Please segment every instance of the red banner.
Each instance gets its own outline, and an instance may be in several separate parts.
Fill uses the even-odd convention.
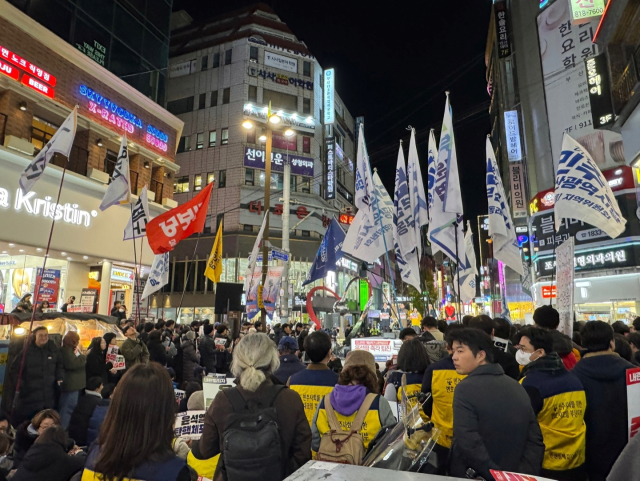
[[[155,254],[160,254],[171,251],[182,240],[197,232],[201,233],[204,229],[213,183],[210,183],[205,189],[191,200],[155,218],[148,223],[146,228],[149,245]]]

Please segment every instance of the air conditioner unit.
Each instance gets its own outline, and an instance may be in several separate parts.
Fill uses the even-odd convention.
[[[25,139],[20,138],[10,135],[6,135],[4,142],[4,146],[10,149],[12,149],[30,156],[33,156],[35,148],[33,144]]]
[[[88,176],[89,178],[94,180],[103,184],[108,184],[110,178],[108,173],[102,171],[92,167],[88,167]]]
[[[169,208],[174,208],[178,206],[178,204],[175,200],[167,198],[163,198],[165,199],[162,199],[162,205]]]

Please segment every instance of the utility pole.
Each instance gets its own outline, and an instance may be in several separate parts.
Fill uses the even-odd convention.
[[[270,221],[270,194],[271,172],[272,131],[268,120],[267,124],[267,128],[265,152],[265,175],[264,198],[266,221],[263,236],[263,246],[262,251],[263,261],[262,286],[264,286],[268,272],[269,235]],[[266,311],[263,306],[261,310],[261,331],[266,333],[266,326],[267,320]]]
[[[289,300],[288,289],[289,291],[289,265],[291,261],[291,257],[289,241],[290,209],[290,184],[291,166],[287,155],[284,165],[283,193],[284,205],[282,219],[282,248],[288,257],[288,259],[284,264],[283,277],[282,284],[284,293],[281,300],[281,315],[283,322],[288,322],[289,312],[288,304]]]

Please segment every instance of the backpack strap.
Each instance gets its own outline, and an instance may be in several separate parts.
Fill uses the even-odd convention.
[[[333,408],[330,401],[330,393],[325,395],[324,402],[325,411],[327,415],[327,419],[331,431],[340,432],[342,429],[338,421]]]
[[[365,399],[358,410],[357,414],[353,422],[351,427],[351,431],[355,432],[359,432],[361,428],[367,414],[372,404],[378,395],[373,393],[369,393],[365,398]]]
[[[248,402],[243,397],[237,388],[237,386],[229,389],[223,390],[233,408],[236,413],[241,413],[249,409]],[[277,397],[287,386],[281,385],[275,385],[270,387],[265,395],[265,399],[260,401],[260,404],[264,406],[272,407]]]
[[[269,389],[262,404],[266,406],[272,407],[277,397],[286,387],[285,385],[272,385]]]

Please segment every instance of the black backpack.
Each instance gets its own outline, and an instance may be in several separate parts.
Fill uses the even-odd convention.
[[[228,481],[282,481],[285,477],[284,466],[288,460],[282,458],[281,440],[277,420],[277,414],[273,404],[276,398],[285,387],[281,385],[273,385],[266,391],[264,399],[246,402],[236,387],[221,391],[226,395],[234,410],[234,414],[229,416],[225,427],[221,452]]]

